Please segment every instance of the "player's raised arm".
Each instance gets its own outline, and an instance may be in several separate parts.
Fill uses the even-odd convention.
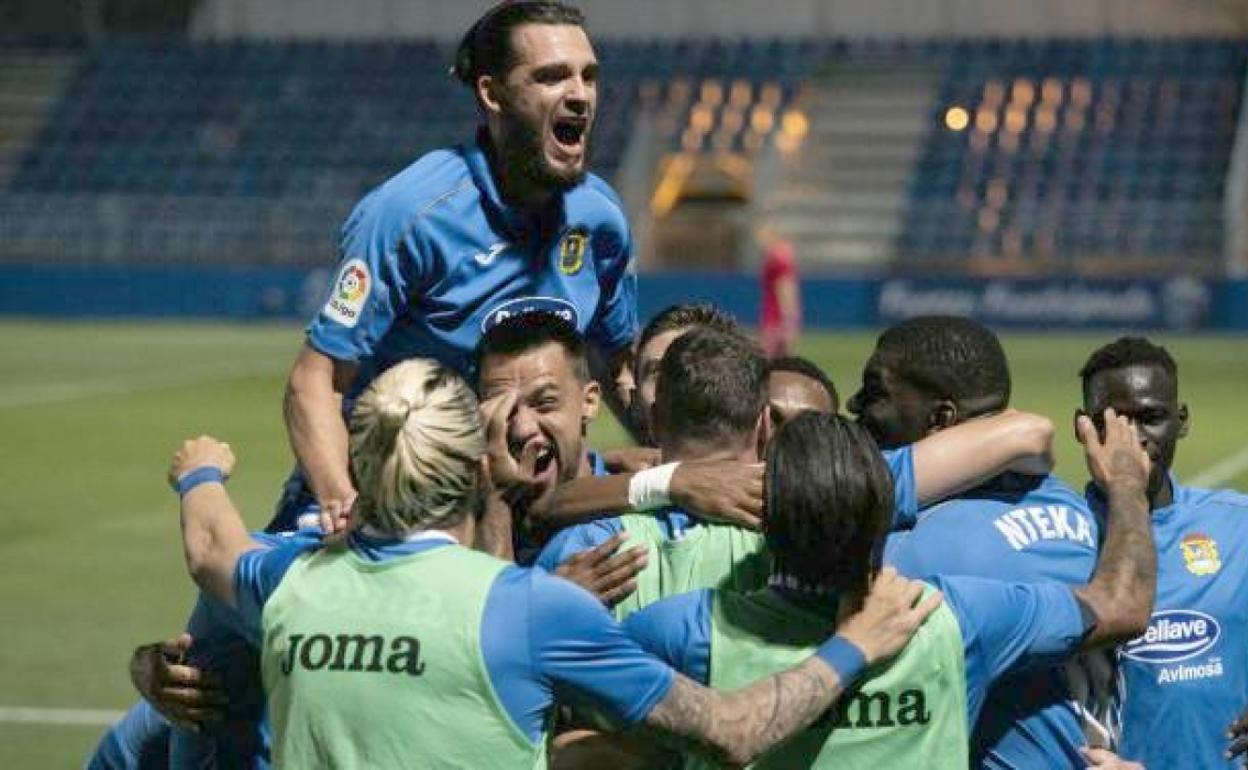
[[[913,445],[913,460],[917,499],[920,504],[932,503],[971,488],[1006,471],[1040,474],[1049,473],[1053,464],[1052,446],[1054,430],[1053,421],[1043,416],[1007,408],[1001,413],[967,421],[929,435]]]
[[[1157,559],[1146,493],[1149,475],[1150,462],[1133,425],[1110,409],[1104,412],[1104,435],[1100,436],[1092,420],[1085,415],[1079,416],[1077,427],[1080,440],[1084,445],[1088,468],[1094,480],[1105,493],[1108,501],[1108,530],[1092,580],[1074,591],[1083,606],[1093,615],[1094,625],[1084,641],[1083,647],[1088,648],[1134,639],[1146,630],[1154,602],[1157,576]]]
[[[238,559],[244,553],[258,547],[251,538],[242,519],[226,491],[223,483],[233,469],[235,459],[229,445],[207,436],[185,441],[174,455],[168,475],[181,497],[181,515],[184,551],[188,570],[200,588],[217,599],[233,606],[235,602],[234,573]]]
[[[308,479],[312,491],[323,511],[333,517],[348,512],[356,495],[348,470],[348,440],[346,426],[342,418],[343,395],[355,376],[356,367],[353,363],[334,360],[305,343],[298,355],[287,380],[283,412],[291,448]]]
[[[817,654],[798,666],[730,693],[704,688],[679,674],[666,696],[652,710],[645,720],[646,725],[684,738],[713,753],[729,764],[744,765],[809,725],[830,707],[866,668],[899,652],[943,599],[936,591],[918,604],[924,584],[902,578],[889,567],[878,575],[861,611],[842,622],[837,635],[820,647]]]

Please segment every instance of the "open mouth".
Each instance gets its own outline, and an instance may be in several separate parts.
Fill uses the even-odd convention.
[[[534,465],[534,475],[539,477],[545,474],[545,472],[551,468],[557,458],[557,454],[554,445],[550,444],[542,448],[535,458]]]
[[[563,148],[575,150],[581,147],[589,125],[587,119],[575,117],[557,119],[554,123],[552,132],[557,143]]]

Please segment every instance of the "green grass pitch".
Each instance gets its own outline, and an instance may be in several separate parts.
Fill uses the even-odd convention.
[[[284,376],[301,338],[297,326],[256,325],[54,323],[0,322],[6,357],[0,381],[0,478],[4,478],[0,553],[0,707],[122,709],[134,699],[124,666],[135,643],[171,636],[184,621],[194,595],[182,564],[175,499],[163,481],[168,458],[182,438],[208,432],[231,441],[240,460],[231,491],[252,526],[264,525],[291,460],[279,414]],[[1248,339],[1228,337],[1161,337],[1179,360],[1182,394],[1194,413],[1192,435],[1180,445],[1177,472],[1189,478],[1248,445]],[[1110,338],[1107,334],[1011,334],[1003,336],[1013,366],[1016,406],[1050,415],[1058,424],[1059,474],[1081,486],[1087,474],[1068,425],[1079,395],[1075,373],[1090,350]],[[19,724],[0,721],[0,768],[77,767],[103,731],[101,727]],[[846,400],[875,336],[866,333],[808,334],[801,350],[827,368]],[[619,428],[605,422],[592,431],[595,445],[608,446],[620,442]],[[1242,471],[1223,485],[1248,490],[1248,471]]]

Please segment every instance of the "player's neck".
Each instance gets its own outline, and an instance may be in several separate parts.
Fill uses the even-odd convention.
[[[1150,510],[1155,510],[1172,505],[1174,501],[1174,494],[1173,483],[1168,470],[1163,476],[1163,481],[1159,488],[1150,498]]]
[[[721,443],[714,444],[696,441],[684,441],[660,446],[663,463],[691,461],[735,461],[748,464],[758,462],[758,454],[754,447],[748,444],[740,447],[726,447]]]
[[[504,162],[505,155],[492,136],[485,146],[491,174],[495,182],[501,201],[508,207],[522,211],[535,211],[549,206],[555,197],[556,191],[529,178],[523,171],[521,164]]]

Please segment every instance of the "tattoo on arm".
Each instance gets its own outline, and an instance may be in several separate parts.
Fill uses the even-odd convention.
[[[813,723],[844,691],[836,674],[820,660],[812,658],[798,666],[735,691],[724,693],[702,687],[679,675],[668,694],[651,712],[646,721],[649,727],[661,730],[711,753],[721,760],[733,764],[746,764],[772,747]]]

